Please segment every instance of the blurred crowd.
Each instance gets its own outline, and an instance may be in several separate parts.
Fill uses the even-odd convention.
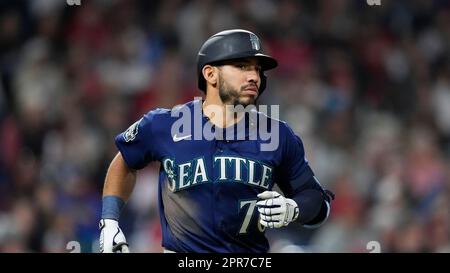
[[[374,243],[381,252],[450,252],[450,2],[442,0],[381,0],[381,6],[368,6],[365,0],[307,1],[282,0],[170,1],[120,0],[81,0],[81,6],[71,6],[62,0],[1,0],[0,8],[0,252],[69,252],[68,241],[79,242],[82,252],[98,252],[98,222],[101,211],[101,192],[108,164],[117,152],[113,138],[152,108],[173,106],[203,95],[196,87],[196,55],[201,44],[212,34],[225,29],[236,28],[250,29],[260,36],[264,49],[279,61],[279,67],[268,73],[268,86],[259,103],[280,105],[281,115],[303,139],[307,158],[323,186],[337,194],[328,222],[318,229],[311,230],[292,225],[282,229],[267,232],[274,252],[370,252]],[[157,178],[159,167],[156,163],[139,172],[136,188],[121,217],[121,225],[134,252],[161,252],[161,235],[157,205]]]

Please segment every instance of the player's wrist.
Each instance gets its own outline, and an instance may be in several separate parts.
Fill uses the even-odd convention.
[[[121,198],[117,196],[111,195],[107,195],[102,198],[102,219],[106,219],[118,221],[122,210],[125,204],[125,201]]]
[[[113,219],[101,219],[103,220],[105,225],[113,227],[115,227],[119,225],[117,220]]]

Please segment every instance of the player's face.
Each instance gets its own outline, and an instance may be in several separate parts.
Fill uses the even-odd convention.
[[[248,106],[246,105],[254,104],[259,94],[259,89],[261,81],[260,74],[261,68],[256,59],[249,59],[251,58],[227,62],[227,64],[220,66],[218,84],[219,94],[221,99],[224,104],[239,105]]]

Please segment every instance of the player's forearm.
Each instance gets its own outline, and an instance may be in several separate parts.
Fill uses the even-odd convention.
[[[108,196],[116,196],[120,198],[124,201],[127,201],[133,191],[136,179],[136,171],[129,168],[126,164],[121,154],[118,153],[111,163],[107,172],[103,192],[103,197]]]
[[[308,223],[317,217],[321,209],[322,204],[324,200],[320,191],[313,189],[308,189],[296,194],[292,199],[296,202],[299,207],[301,212],[298,217],[297,222],[304,224]]]
[[[127,166],[121,154],[118,153],[111,163],[106,176],[103,192],[102,207],[102,219],[112,219],[117,221],[126,202],[130,196],[135,184],[136,176],[136,172]]]
[[[299,205],[300,213],[297,222],[301,223],[305,227],[311,228],[315,228],[323,224],[327,219],[329,215],[331,207],[330,206],[331,199],[334,199],[334,194],[331,196],[328,195],[327,191],[323,192],[315,189],[309,189],[294,195],[293,200]]]

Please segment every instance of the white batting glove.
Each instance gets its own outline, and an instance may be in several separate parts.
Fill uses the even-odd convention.
[[[99,225],[101,231],[100,236],[100,253],[129,253],[128,245],[125,237],[123,233],[118,224],[118,221],[111,219],[101,219]]]
[[[260,222],[263,226],[271,228],[279,228],[287,225],[291,222],[296,220],[299,214],[299,209],[297,203],[293,200],[285,197],[275,191],[266,191],[257,195],[258,198],[263,199],[256,203],[258,210],[260,214]]]

